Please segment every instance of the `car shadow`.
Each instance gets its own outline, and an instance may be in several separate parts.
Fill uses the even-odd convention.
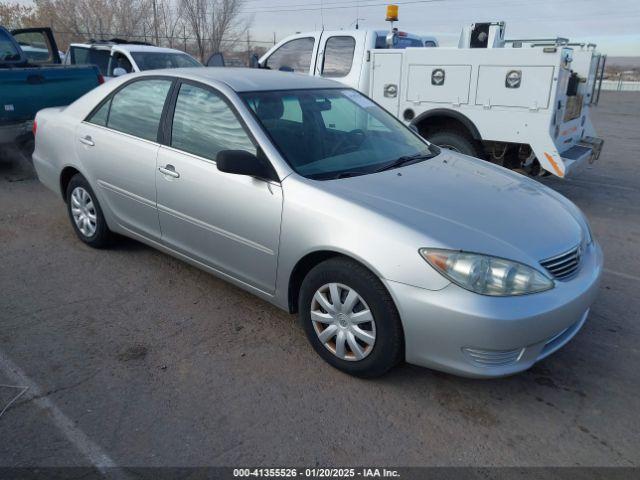
[[[37,175],[33,166],[30,156],[26,154],[16,145],[4,145],[0,147],[0,177],[9,183],[36,179]]]

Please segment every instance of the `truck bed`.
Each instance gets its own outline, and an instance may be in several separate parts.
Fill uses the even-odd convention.
[[[74,66],[52,65],[54,66],[0,69],[0,124],[8,124],[24,122],[32,120],[37,112],[44,108],[68,105],[87,92],[100,84],[98,69],[94,66]]]

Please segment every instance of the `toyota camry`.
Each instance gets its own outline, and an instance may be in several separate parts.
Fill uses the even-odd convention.
[[[350,374],[367,377],[380,375],[402,361],[465,376],[492,377],[521,372],[565,345],[583,327],[597,292],[603,258],[584,215],[572,202],[534,180],[489,163],[431,145],[367,97],[330,80],[289,73],[262,70],[210,68],[167,70],[125,76],[99,87],[66,108],[45,109],[36,116],[34,164],[40,180],[64,200],[72,228],[83,243],[96,248],[108,247],[116,234],[128,236],[191,263],[297,315],[313,348],[327,363]]]

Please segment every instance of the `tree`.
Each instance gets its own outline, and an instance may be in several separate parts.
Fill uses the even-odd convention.
[[[179,35],[184,30],[184,21],[181,10],[173,6],[172,0],[157,0],[157,11],[159,35],[165,39],[169,47],[173,49]]]
[[[214,3],[216,6],[213,19],[210,40],[211,53],[222,52],[225,48],[230,48],[236,44],[242,36],[246,33],[249,26],[250,20],[241,21],[240,14],[241,8],[243,5],[241,1],[237,0],[220,0]]]
[[[29,26],[33,25],[35,16],[33,7],[26,6],[16,3],[0,3],[0,25],[1,25],[10,30]]]
[[[34,0],[35,4],[34,11],[37,22],[41,25],[52,26],[55,32],[59,43],[64,46],[73,41],[86,41],[92,37],[98,39],[106,39],[118,36],[127,39],[140,39],[150,33],[151,17],[151,0]]]
[[[250,20],[243,20],[241,16],[242,0],[180,0],[180,8],[184,19],[195,41],[198,56],[204,63],[206,54],[222,51],[224,47],[231,48],[247,30]]]

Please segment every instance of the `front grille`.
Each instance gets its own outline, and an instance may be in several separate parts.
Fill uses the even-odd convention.
[[[485,350],[467,347],[462,350],[474,364],[485,367],[494,367],[505,366],[515,362],[518,360],[523,350],[522,348],[511,350]]]
[[[540,263],[555,279],[564,280],[570,278],[577,270],[580,262],[581,252],[580,245],[571,250],[560,255],[540,261]]]

